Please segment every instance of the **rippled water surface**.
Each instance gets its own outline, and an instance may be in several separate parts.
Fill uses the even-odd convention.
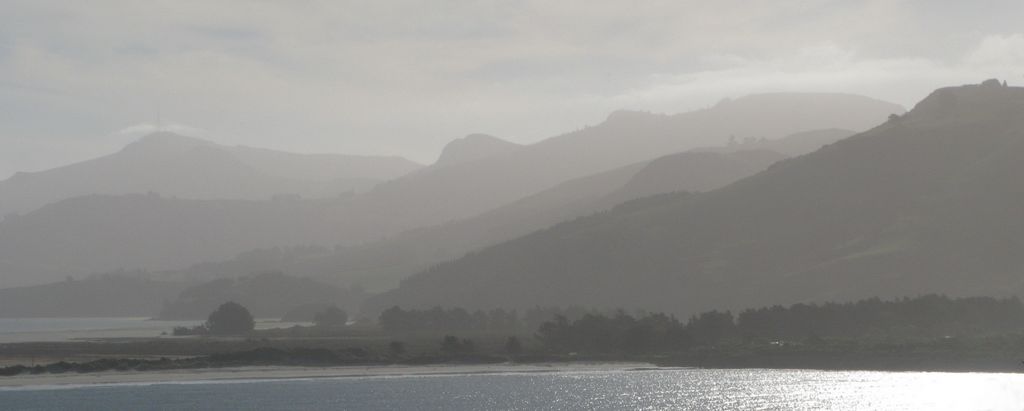
[[[467,375],[452,375],[204,382],[162,384],[19,388],[0,390],[0,408],[52,410],[69,409],[108,410],[165,409],[169,410],[196,409],[238,410],[261,409],[295,410],[322,409],[478,410],[483,409],[698,409],[717,410],[747,409],[842,410],[960,409],[967,410],[997,409],[1024,410],[1024,374],[843,372],[796,370],[731,370],[659,369],[639,370]]]

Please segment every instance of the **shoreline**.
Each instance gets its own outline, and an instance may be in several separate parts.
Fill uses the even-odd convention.
[[[293,366],[247,366],[212,368],[147,371],[108,371],[92,373],[30,374],[0,377],[0,391],[27,389],[63,389],[87,386],[200,383],[223,383],[268,380],[328,379],[335,378],[374,378],[424,376],[510,374],[606,371],[644,369],[677,369],[689,367],[661,367],[650,363],[638,362],[573,362],[472,364],[399,365],[332,366],[328,367]]]
[[[175,384],[219,384],[316,379],[427,377],[467,375],[531,374],[554,373],[577,373],[611,371],[693,370],[709,369],[714,370],[756,370],[854,372],[958,374],[963,373],[998,374],[1021,374],[1013,371],[997,370],[934,369],[874,369],[852,368],[777,367],[677,366],[631,361],[596,361],[590,362],[499,363],[493,364],[370,365],[322,366],[241,366],[212,368],[139,371],[108,371],[92,373],[32,374],[0,377],[0,393],[5,391],[70,389],[109,386],[125,386]]]

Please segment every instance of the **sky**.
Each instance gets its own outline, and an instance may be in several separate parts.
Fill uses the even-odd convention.
[[[230,144],[296,151],[404,156],[423,163],[433,162],[446,142],[478,131],[525,144],[601,122],[612,110],[623,109],[676,113],[711,106],[722,99],[763,92],[840,92],[866,95],[911,107],[937,87],[973,83],[995,77],[1024,86],[1024,2],[919,0],[629,1],[228,1],[0,0],[0,179],[16,171],[37,171],[102,155],[159,128]]]

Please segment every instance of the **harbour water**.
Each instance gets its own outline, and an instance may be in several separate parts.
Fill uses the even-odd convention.
[[[790,370],[624,369],[616,370],[398,376],[369,376],[334,378],[263,379],[64,386],[57,385],[0,388],[0,408],[14,410],[121,410],[236,410],[267,409],[276,410],[363,409],[411,410],[598,409],[686,409],[711,410],[758,409],[815,410],[1024,410],[1024,374],[886,372]]]
[[[85,339],[148,337],[157,337],[164,333],[169,333],[177,326],[194,326],[202,323],[202,320],[182,321],[162,321],[141,317],[114,317],[110,318],[0,318],[0,343],[80,340]],[[303,323],[290,323],[270,319],[256,321],[256,329],[275,328],[284,328]]]

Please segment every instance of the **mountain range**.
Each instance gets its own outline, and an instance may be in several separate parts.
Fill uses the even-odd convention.
[[[403,281],[400,286],[373,299],[366,307],[369,312],[397,304],[404,307],[455,306],[471,308],[567,305],[651,310],[687,314],[707,309],[940,293],[955,295],[1019,295],[1024,289],[1024,266],[1018,257],[1024,246],[1024,187],[1019,180],[1024,168],[1024,89],[987,81],[983,84],[938,89],[903,116],[894,116],[874,128],[802,156],[778,162],[759,173],[708,193],[671,193],[630,201],[609,211],[559,224],[436,266]]]
[[[777,139],[804,131],[827,129],[864,130],[882,121],[889,115],[902,113],[905,109],[898,105],[856,95],[816,93],[778,93],[755,95],[724,101],[710,108],[670,115],[631,111],[616,111],[601,123],[520,147],[504,145],[485,158],[448,166],[432,166],[376,186],[346,205],[345,216],[363,221],[377,220],[371,237],[353,238],[357,243],[388,236],[406,230],[445,223],[477,215],[552,187],[566,181],[705,146],[720,146],[731,139]]]
[[[411,230],[381,241],[318,252],[310,249],[292,250],[269,249],[252,251],[230,261],[200,264],[177,273],[177,278],[193,279],[208,276],[229,277],[242,275],[263,268],[319,278],[323,280],[347,285],[358,284],[372,291],[381,291],[395,287],[400,280],[436,264],[460,257],[466,253],[566,221],[608,209],[624,201],[673,191],[704,191],[721,187],[747,176],[752,175],[787,157],[773,150],[786,151],[791,155],[799,155],[854,134],[850,131],[830,129],[800,133],[780,139],[713,149],[709,148],[669,155],[565,182],[535,194],[476,216],[439,225]]]
[[[80,280],[70,279],[43,285],[7,288],[0,289],[0,318],[18,318],[41,317],[54,318],[77,317],[118,317],[153,316],[159,312],[161,302],[173,299],[188,285],[181,282],[161,281],[152,279],[141,273],[118,273],[118,275],[98,276]]]
[[[366,190],[377,183],[399,177],[422,167],[414,162],[398,157],[375,157],[329,154],[299,154],[241,146],[229,147],[207,141],[166,132],[158,132],[146,136],[111,155],[36,173],[18,173],[0,183],[0,215],[31,212],[47,204],[84,195],[111,195],[157,193],[163,196],[190,199],[217,199],[262,200],[277,196],[300,196],[318,198],[328,198],[354,191]]]
[[[44,172],[20,175],[0,184],[0,198],[13,209],[36,209],[7,217],[0,225],[0,278],[4,287],[44,283],[73,276],[124,269],[179,270],[202,261],[224,261],[249,250],[314,245],[357,251],[355,257],[345,252],[307,263],[315,267],[295,270],[303,273],[363,271],[362,280],[388,285],[426,265],[460,256],[465,252],[601,208],[571,207],[517,225],[517,217],[495,222],[483,222],[507,213],[502,207],[530,207],[529,202],[559,197],[558,192],[528,198],[570,181],[606,173],[622,181],[654,158],[718,144],[736,137],[754,144],[813,129],[863,129],[903,109],[896,105],[858,96],[834,94],[768,94],[725,101],[713,107],[675,115],[617,111],[601,124],[524,146],[477,134],[450,143],[435,165],[424,167],[396,158],[364,159],[375,167],[341,167],[350,157],[290,155],[249,148],[227,147],[164,133],[150,136],[110,156]],[[416,246],[409,263],[391,262],[384,268],[372,255],[388,256],[404,252],[401,248],[375,246],[395,238],[417,238],[400,233],[479,217],[474,227],[492,226],[497,234],[485,234],[477,227],[436,248]],[[693,173],[667,189],[704,190],[757,171],[769,163],[774,153],[748,164],[720,151],[721,157],[687,155],[687,162],[699,165],[699,158],[737,169],[711,174]],[[369,188],[351,184],[324,191],[309,187],[337,184],[341,175],[362,181],[384,181]],[[637,192],[606,201],[602,208],[635,196],[657,192],[634,183]],[[602,197],[620,186],[589,179]],[[309,181],[305,191],[291,182]],[[387,173],[379,172],[383,164],[393,164]],[[290,184],[274,185],[283,178]],[[383,270],[391,276],[376,275]]]

